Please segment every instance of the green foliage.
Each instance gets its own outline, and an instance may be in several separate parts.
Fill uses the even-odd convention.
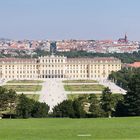
[[[49,106],[45,103],[41,103],[28,98],[23,94],[22,93],[19,97],[18,102],[16,109],[16,113],[19,118],[28,118],[32,117],[39,118],[47,117],[49,109]]]
[[[24,84],[29,83],[27,84],[31,83],[29,84],[33,83],[38,84],[39,83],[43,83],[43,81],[41,80],[11,80],[6,83],[19,83],[17,84],[21,83],[20,84],[26,83]]]
[[[140,61],[140,51],[131,53],[105,53],[107,54],[103,53],[94,53],[90,52],[92,53],[88,53],[85,51],[73,51],[69,52],[58,52],[55,54],[59,55],[63,55],[69,57],[67,58],[72,58],[87,57],[91,57],[89,58],[98,57],[115,57],[120,59],[120,61],[121,59],[123,63],[131,63],[136,61]]]
[[[7,89],[12,89],[18,92],[28,92],[26,91],[30,92],[41,91],[42,87],[42,85],[4,85],[3,87]]]
[[[124,98],[124,104],[127,111],[126,112],[127,114],[125,115],[132,116],[140,116],[140,70],[136,72],[132,77],[128,84],[128,91]]]
[[[99,100],[98,100],[96,95],[95,94],[91,94],[89,98],[90,105],[89,110],[90,114],[91,112],[91,117],[103,117],[104,116],[104,112],[101,108]]]
[[[15,91],[11,90],[8,90],[2,87],[0,87],[0,109],[1,113],[5,111],[8,111],[11,115],[11,111],[15,111],[14,110],[16,104],[16,100],[17,96]]]
[[[45,51],[38,48],[35,50],[36,55],[32,56],[34,57],[38,57],[48,55],[50,55],[50,52]]]
[[[69,58],[73,58],[86,57],[94,58],[92,57],[115,57],[121,59],[123,63],[131,63],[136,61],[140,61],[140,51],[131,53],[105,53],[107,54],[103,53],[95,53],[83,51],[71,51],[69,52],[58,52],[54,53],[57,55],[66,56]],[[15,57],[25,58],[29,58],[33,57],[34,58],[38,58],[39,56],[43,56],[50,55],[51,53],[47,51],[42,50],[39,48],[38,48],[33,52],[36,54],[31,55],[33,56],[27,54],[26,51],[22,50],[18,51],[20,50],[15,50],[15,51],[18,55]],[[12,57],[12,55],[10,54],[1,54],[0,57]]]
[[[77,99],[73,101],[73,107],[75,114],[76,119],[77,118],[81,118],[85,117],[85,112],[83,107],[82,102],[81,102]]]
[[[22,94],[19,96],[18,103],[16,109],[17,116],[21,118],[27,118],[31,117],[31,113],[34,105],[35,103],[35,101],[26,97],[24,94]]]
[[[49,106],[45,103],[35,102],[31,113],[32,115],[32,117],[37,118],[43,118],[48,116]]]
[[[114,104],[115,104],[113,99],[112,94],[109,88],[107,88],[109,87],[105,88],[102,94],[101,99],[101,105],[102,109],[106,112],[108,117],[111,117],[112,113],[113,110],[114,112]]]
[[[100,91],[104,90],[105,87],[102,85],[98,84],[88,85],[85,84],[81,85],[64,85],[65,90],[68,91]]]
[[[79,80],[64,80],[61,82],[66,83],[97,83],[99,81],[93,80],[86,80],[83,79]]]
[[[77,100],[71,101],[73,100],[66,100],[59,104],[53,108],[53,116],[56,117],[64,117],[77,118],[81,118],[85,116],[85,111],[84,113],[83,107],[80,101],[76,99]]]
[[[0,88],[0,111],[3,111],[7,109],[8,105],[8,97],[7,90],[5,88],[1,87]]]
[[[109,75],[109,79],[113,81],[119,86],[127,90],[128,90],[128,83],[131,79],[131,78],[137,70],[138,71],[140,70],[133,68],[123,68],[123,69],[117,72],[113,72]]]
[[[58,117],[74,117],[75,116],[74,113],[73,105],[73,101],[69,100],[64,100],[64,101],[53,108],[53,116]]]
[[[30,99],[32,99],[36,101],[40,101],[39,100],[40,95],[38,94],[25,94],[27,98],[28,97]]]
[[[115,111],[116,116],[140,116],[140,68],[129,68],[127,69],[125,68],[120,71],[116,72],[113,72],[109,77],[110,79],[115,81],[118,85],[123,87],[124,88],[128,91],[126,95],[124,97],[124,102],[123,99],[119,101],[116,108],[116,113]]]

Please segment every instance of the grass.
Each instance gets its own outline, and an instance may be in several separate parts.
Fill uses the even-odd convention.
[[[39,96],[41,95],[38,94],[25,94],[26,96],[27,97],[36,101],[40,100],[39,99]]]
[[[67,94],[67,96],[69,100],[73,100],[78,98],[81,97],[85,97],[86,96],[87,97],[91,94]],[[103,94],[94,94],[96,95],[99,100],[101,98],[99,97]]]
[[[105,87],[102,85],[96,84],[98,85],[92,84],[94,85],[64,85],[65,90],[68,91],[103,91]]]
[[[41,85],[4,85],[3,87],[8,89],[12,89],[18,92],[30,92],[41,91],[42,87]]]
[[[107,119],[109,118],[103,119],[26,119],[4,120],[0,120],[0,140],[139,140],[140,138],[140,118],[138,117],[132,117],[130,118],[115,118]],[[92,136],[88,137],[79,137],[80,133],[82,135],[90,134]]]
[[[10,81],[6,82],[8,83],[43,83],[43,81],[39,80],[12,80]]]
[[[95,80],[65,80],[61,82],[65,83],[97,83],[97,81]]]

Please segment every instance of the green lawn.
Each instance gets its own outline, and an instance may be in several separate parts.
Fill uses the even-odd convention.
[[[94,85],[64,85],[65,90],[68,91],[103,91],[105,87],[102,85],[96,84],[98,85],[92,84]]]
[[[27,97],[36,101],[40,100],[39,99],[39,96],[41,95],[38,94],[25,94],[26,96]]]
[[[27,92],[25,91],[30,92],[41,91],[42,87],[41,85],[5,85],[2,87],[4,87],[8,89],[12,89],[18,92]]]
[[[8,83],[43,83],[43,81],[39,80],[12,80],[10,81],[6,82]]]
[[[140,118],[136,117],[132,117],[134,118],[126,118],[96,119],[26,119],[4,120],[0,120],[0,140],[139,140],[140,138]],[[91,135],[88,137],[81,137],[77,135]]]
[[[61,82],[65,83],[97,83],[97,81],[95,80],[65,80]]]

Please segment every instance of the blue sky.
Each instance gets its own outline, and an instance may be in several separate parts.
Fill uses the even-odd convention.
[[[116,39],[123,36],[126,32],[130,40],[140,40],[140,10],[139,6],[140,4],[140,0],[0,0],[0,37],[15,39]]]

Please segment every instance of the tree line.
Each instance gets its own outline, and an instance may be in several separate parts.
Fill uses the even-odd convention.
[[[127,69],[125,68],[118,72],[114,72],[111,74],[110,79],[116,82],[117,83],[121,83],[121,86],[125,87],[127,89],[127,93],[125,95],[117,94],[112,94],[112,93],[108,87],[105,88],[102,93],[100,97],[100,98],[95,95],[97,94],[84,95],[77,98],[73,100],[65,100],[54,107],[52,112],[50,114],[49,111],[49,106],[45,103],[41,103],[28,98],[23,94],[19,95],[17,95],[15,91],[11,90],[8,90],[2,87],[0,87],[0,113],[3,114],[7,114],[11,117],[15,116],[17,118],[38,118],[51,117],[66,118],[64,117],[73,118],[87,118],[108,117],[133,116],[140,116],[140,68],[136,69]]]
[[[78,51],[74,50],[76,51],[64,52],[57,52],[56,50],[55,54],[58,55],[65,56],[69,58],[72,58],[87,57],[91,58],[96,57],[115,57],[119,59],[124,63],[132,63],[136,61],[140,61],[140,51],[131,53],[98,53],[90,52],[82,51]],[[39,48],[37,48],[34,52],[35,54],[30,55],[25,52],[27,51],[21,50],[23,51],[16,50],[15,52],[19,55],[15,56],[15,57],[20,58],[18,57],[27,58],[39,58],[37,57],[42,56],[51,55],[51,52],[46,51]],[[4,53],[0,54],[0,57],[14,57],[11,54],[2,54]]]
[[[11,118],[28,118],[32,117],[37,118],[47,117],[48,116],[49,106],[45,103],[41,103],[32,99],[27,98],[24,94],[18,95],[17,95],[15,91],[11,89],[9,90],[3,87],[0,87],[0,116],[3,117],[3,116]]]
[[[123,69],[117,72],[112,72],[108,78],[114,81],[120,86],[127,90],[127,94],[125,95],[123,100],[118,102],[116,110],[116,116],[140,116],[140,68],[123,68]]]
[[[96,117],[108,117],[112,116],[112,112],[115,110],[117,102],[121,100],[122,96],[114,96],[111,92],[109,88],[105,88],[102,95],[100,100],[98,99],[97,98],[95,94],[86,95],[73,100],[65,100],[57,105],[53,108],[53,112],[49,113],[49,106],[45,103],[41,103],[32,99],[27,98],[24,94],[18,95],[17,95],[15,91],[11,90],[8,90],[2,87],[0,87],[0,114],[9,116],[10,119],[12,117],[17,118],[40,118],[53,117],[57,117],[64,118],[62,117],[77,118]]]
[[[124,63],[132,63],[136,61],[140,61],[140,51],[131,53],[97,53],[82,51],[71,51],[69,52],[56,52],[57,55],[63,55],[69,57],[67,58],[72,58],[87,57],[91,57],[89,58],[98,57],[115,57],[119,59]]]

